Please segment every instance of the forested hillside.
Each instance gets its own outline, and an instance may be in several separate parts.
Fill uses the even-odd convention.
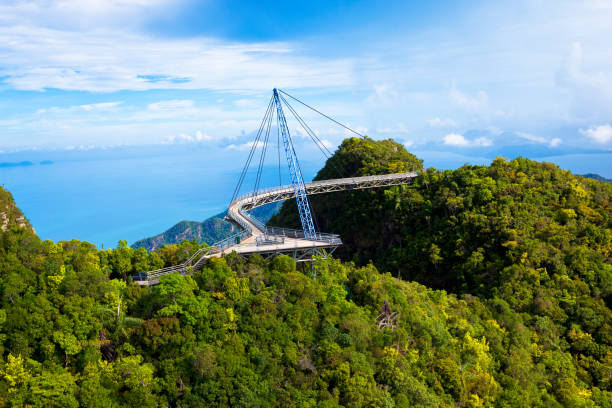
[[[237,232],[235,225],[224,219],[226,213],[220,213],[201,222],[191,221],[181,221],[169,229],[162,233],[152,237],[142,239],[137,241],[131,245],[133,249],[143,248],[149,251],[155,250],[165,245],[172,244],[177,244],[185,240],[194,240],[199,243],[205,243],[209,245],[222,240]],[[252,211],[253,215],[265,223],[274,215],[279,211],[281,203],[273,203],[256,208]]]
[[[313,197],[312,204],[321,230],[343,233],[345,260],[315,261],[316,280],[310,268],[282,255],[268,262],[255,255],[247,261],[234,255],[213,259],[191,276],[167,275],[158,286],[142,288],[130,282],[130,276],[145,270],[179,263],[200,247],[192,240],[150,251],[130,248],[123,240],[116,249],[99,250],[87,242],[42,242],[21,216],[8,193],[0,189],[0,208],[10,209],[8,226],[0,232],[0,403],[7,406],[70,407],[168,406],[173,407],[225,406],[240,407],[612,407],[612,363],[610,318],[612,185],[571,175],[551,164],[499,159],[491,165],[440,172],[430,168],[410,186]],[[349,139],[319,173],[343,171],[358,175],[421,169],[421,162],[395,142]],[[276,221],[290,222],[287,204]]]
[[[416,179],[413,185],[377,190],[340,193],[310,198],[320,230],[342,234],[344,245],[337,253],[343,258],[364,265],[370,262],[397,277],[461,295],[475,295],[495,308],[507,308],[520,314],[524,325],[539,335],[538,341],[570,353],[573,369],[585,384],[602,386],[612,374],[610,307],[612,287],[612,188],[611,184],[573,175],[550,163],[540,163],[521,158],[510,161],[498,157],[490,166],[467,166],[451,171],[429,169]],[[363,165],[355,167],[345,166],[345,176],[383,173],[402,166],[391,156],[403,149],[402,145],[377,142],[366,139],[346,140],[318,175],[316,179],[327,179],[329,171],[343,165],[348,151],[353,161]],[[295,225],[295,205],[288,201],[271,223],[281,225]],[[383,167],[370,166],[372,162],[385,163]],[[412,158],[406,161],[409,166],[415,162]]]
[[[236,232],[236,227],[222,218],[226,215],[222,213],[209,218],[203,222],[189,221],[181,221],[162,233],[152,237],[142,239],[137,241],[131,245],[133,249],[143,248],[149,251],[157,249],[168,244],[179,243],[184,240],[191,240],[195,239],[197,242],[210,244],[218,241]]]

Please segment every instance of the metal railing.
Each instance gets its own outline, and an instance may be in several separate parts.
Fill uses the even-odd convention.
[[[239,239],[241,240],[247,237],[251,234],[250,231],[243,230],[208,247],[202,248],[197,251],[189,257],[186,261],[181,264],[167,267],[133,276],[132,279],[145,280],[149,280],[156,279],[167,274],[179,272],[179,273],[186,274],[190,272],[190,268],[194,268],[202,259],[223,251],[225,249],[233,245],[238,243]]]
[[[316,232],[314,239],[305,237],[303,230],[289,229],[290,228],[272,227],[266,226],[263,222],[240,208],[239,211],[240,215],[256,226],[264,235],[279,236],[290,238],[315,240],[316,241],[335,242],[340,241],[340,236],[337,234],[333,234]]]
[[[336,234],[333,234],[317,232],[316,233],[315,239],[309,239],[305,237],[303,230],[290,229],[286,228],[276,227],[266,227],[265,233],[269,235],[274,235],[281,236],[289,238],[310,240],[315,241],[319,241],[331,243],[341,243],[340,235]]]
[[[268,245],[281,244],[281,245],[285,243],[285,238],[284,236],[274,235],[265,234],[258,236],[255,238],[256,246]]]
[[[227,217],[237,224],[243,230],[208,247],[200,249],[181,264],[143,273],[133,277],[135,279],[151,281],[169,273],[179,273],[186,274],[199,265],[201,261],[221,252],[229,247],[237,244],[254,234],[258,234],[255,238],[256,245],[285,243],[285,238],[324,242],[334,246],[341,245],[340,235],[316,232],[314,238],[306,238],[302,230],[266,226],[263,222],[247,212],[243,207],[251,203],[251,208],[265,204],[260,198],[270,195],[269,202],[290,198],[294,192],[293,185],[286,185],[247,193],[236,198],[228,207]],[[385,175],[356,177],[310,182],[304,184],[309,195],[335,191],[388,186],[407,183],[419,174],[415,172],[409,173],[398,173]],[[236,207],[237,211],[233,211],[232,207]],[[297,241],[294,246],[299,247]],[[259,231],[254,231],[254,227]]]
[[[418,172],[410,172],[406,173],[397,173],[382,175],[351,177],[336,179],[316,181],[304,183],[307,190],[319,187],[343,185],[353,185],[357,186],[379,181],[394,181],[399,180],[412,179],[418,176]],[[229,206],[240,201],[256,201],[258,197],[270,194],[276,194],[284,192],[293,193],[294,190],[292,185],[282,185],[284,186],[273,187],[243,194],[235,198]]]

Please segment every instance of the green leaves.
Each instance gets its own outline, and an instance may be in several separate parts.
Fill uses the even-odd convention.
[[[152,288],[129,283],[130,276],[145,270],[182,262],[201,247],[193,240],[151,251],[130,249],[122,240],[116,249],[99,251],[93,245],[75,240],[60,243],[42,242],[24,227],[0,233],[0,400],[8,406],[82,406],[86,407],[159,406],[483,407],[490,406],[611,406],[612,316],[609,306],[612,293],[612,187],[575,176],[552,165],[519,158],[511,161],[497,158],[490,166],[469,166],[445,171],[427,170],[411,186],[312,197],[313,208],[321,230],[341,233],[345,244],[339,254],[356,263],[317,259],[313,265],[317,272],[314,280],[309,266],[282,255],[268,261],[255,255],[247,261],[236,255],[211,259],[192,276],[166,275]],[[341,166],[349,176],[421,169],[422,163],[395,142],[366,139],[347,139],[317,177],[337,177],[332,168]],[[393,325],[379,327],[380,316],[394,314]]]

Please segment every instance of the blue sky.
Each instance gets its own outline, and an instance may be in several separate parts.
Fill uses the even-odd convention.
[[[605,0],[566,1],[524,0],[509,2],[454,1],[427,2],[321,1],[297,2],[184,0],[4,0],[0,5],[0,152],[35,149],[78,150],[122,145],[195,143],[209,145],[211,154],[220,149],[244,150],[263,115],[272,87],[280,87],[373,138],[393,138],[428,157],[455,155],[479,158],[520,155],[537,158],[589,154],[600,161],[596,167],[612,176],[611,164],[602,162],[612,149],[612,2]],[[335,147],[347,132],[301,110],[320,137]]]

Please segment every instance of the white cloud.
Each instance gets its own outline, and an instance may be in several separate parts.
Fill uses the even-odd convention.
[[[51,27],[59,25],[72,28],[78,28],[90,26],[94,24],[98,27],[102,26],[117,27],[133,26],[167,11],[169,6],[183,3],[184,0],[50,0],[39,1],[22,0],[9,0],[0,5],[0,22],[6,23],[18,23],[31,22],[41,26]]]
[[[89,144],[91,145],[79,145],[77,146],[73,145],[69,145],[64,147],[63,150],[69,151],[80,150],[80,151],[91,150],[98,148],[99,147],[93,144]]]
[[[607,39],[612,38],[610,0],[588,0],[593,6],[548,0],[491,3],[480,5],[461,17],[444,15],[440,23],[413,32],[400,43],[393,42],[389,32],[381,31],[377,37],[345,46],[342,59],[329,51],[338,45],[333,35],[323,42],[273,42],[257,43],[231,42],[213,38],[154,35],[147,32],[153,17],[167,10],[181,12],[180,0],[0,0],[0,87],[41,91],[51,86],[62,90],[87,90],[95,93],[71,94],[83,99],[76,104],[96,104],[97,92],[174,88],[171,98],[179,100],[198,99],[194,106],[170,110],[142,109],[138,106],[116,107],[117,115],[95,115],[81,107],[72,117],[26,116],[15,109],[2,112],[0,148],[21,144],[79,145],[84,135],[97,144],[127,140],[133,143],[152,143],[180,133],[191,135],[198,129],[219,141],[224,135],[238,135],[241,129],[256,130],[262,115],[256,117],[247,105],[274,86],[294,88],[296,95],[343,122],[347,119],[380,131],[399,132],[393,137],[414,139],[418,143],[438,132],[421,127],[442,128],[437,137],[464,129],[485,129],[492,125],[504,129],[536,129],[544,134],[564,126],[586,129],[589,125],[607,123],[612,117],[612,50]],[[131,104],[157,102],[151,92],[126,95]],[[563,145],[571,146],[586,140],[579,132],[563,138]],[[222,92],[196,93],[190,89],[214,89]],[[327,138],[340,140],[336,133],[323,132]],[[399,118],[406,124],[405,129],[394,128]],[[510,118],[495,112],[517,112]],[[55,92],[41,93],[51,100]],[[238,92],[243,100],[234,103]],[[556,144],[552,139],[538,143]],[[456,77],[456,86],[447,81]],[[497,142],[497,135],[486,135]]]
[[[80,108],[86,111],[101,110],[107,110],[116,107],[122,103],[123,102],[108,102],[106,103],[88,104],[84,105],[80,105]]]
[[[207,134],[203,134],[199,129],[196,133],[195,140],[198,141],[210,141],[214,139],[213,137]]]
[[[475,95],[471,95],[463,92],[458,89],[454,84],[450,91],[449,95],[452,102],[456,105],[467,110],[476,112],[481,111],[488,109],[489,105],[489,101],[487,93],[483,91],[478,91]]]
[[[124,102],[118,101],[120,102],[109,102],[90,104],[81,105],[66,107],[67,108],[59,107],[54,107],[39,109],[35,112],[39,114],[50,113],[60,113],[73,112],[84,111],[88,112],[97,111],[106,111],[111,110],[117,107]]]
[[[492,140],[488,138],[484,137],[479,137],[481,138],[477,138],[471,143],[475,146],[481,146],[485,147],[493,145],[492,144]]]
[[[149,110],[158,111],[171,111],[191,109],[195,106],[195,102],[192,100],[165,100],[149,104],[148,107]]]
[[[275,87],[289,88],[349,86],[353,84],[353,59],[324,59],[303,56],[288,43],[231,43],[211,38],[169,38],[163,39],[118,29],[108,29],[72,31],[64,29],[48,28],[29,23],[0,24],[0,53],[2,60],[0,71],[4,83],[15,89],[40,91],[49,88],[97,92],[112,92],[122,90],[174,89],[206,89],[251,92],[271,89]]]
[[[164,144],[173,144],[192,143],[205,142],[214,140],[213,137],[198,130],[194,135],[185,134],[173,135],[169,136],[160,143]]]
[[[470,144],[466,138],[462,135],[454,133],[449,133],[451,134],[446,135],[443,140],[445,145],[459,146],[463,147],[467,146],[471,145]]]
[[[326,139],[322,139],[321,142],[325,148],[327,148],[329,150],[336,147],[332,142]]]
[[[246,150],[250,150],[255,143],[254,141],[251,141],[246,143],[240,144],[231,144],[226,147],[228,149],[243,151]],[[262,148],[264,144],[262,141],[258,141],[257,144],[256,149]]]
[[[586,130],[580,129],[578,130],[582,135],[586,136],[591,139],[600,144],[604,144],[612,140],[612,125],[608,124],[597,126],[593,126]]]
[[[460,134],[455,133],[451,133],[446,135],[443,139],[443,143],[446,145],[461,147],[485,147],[493,145],[491,139],[484,137],[480,137],[470,141]]]
[[[548,143],[548,140],[540,136],[538,136],[525,132],[516,132],[516,135],[524,139],[535,142],[540,143]]]
[[[524,132],[516,132],[516,135],[524,139],[534,142],[543,144],[547,144],[550,147],[558,147],[561,143],[562,145],[562,139],[559,138],[547,139],[543,137]]]
[[[458,127],[458,123],[452,119],[450,118],[446,118],[442,119],[438,117],[434,117],[436,118],[426,120],[427,123],[430,127],[435,128],[456,128]]]
[[[414,145],[414,142],[409,140],[407,140],[403,142],[404,147],[409,148]]]

